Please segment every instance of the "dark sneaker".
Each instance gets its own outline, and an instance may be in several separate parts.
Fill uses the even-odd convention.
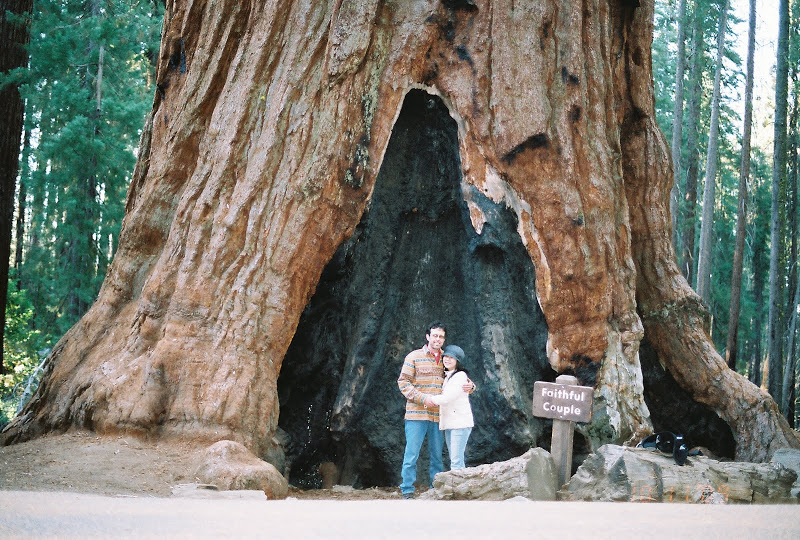
[[[402,495],[403,499],[414,499],[414,493],[412,492],[408,493],[403,493]]]

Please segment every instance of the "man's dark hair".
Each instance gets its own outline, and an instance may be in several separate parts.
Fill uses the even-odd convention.
[[[442,323],[438,321],[432,321],[427,327],[426,334],[430,334],[431,330],[435,328],[439,328],[442,329],[447,335],[447,330],[443,323]]]

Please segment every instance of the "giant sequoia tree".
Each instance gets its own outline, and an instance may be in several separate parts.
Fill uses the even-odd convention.
[[[279,416],[295,468],[334,459],[353,482],[390,482],[399,465],[403,399],[393,387],[404,353],[420,344],[428,318],[451,320],[450,342],[465,344],[480,391],[475,395],[480,430],[472,461],[484,460],[544,440],[547,425],[529,416],[533,380],[569,371],[596,388],[593,422],[582,431],[589,444],[635,441],[655,427],[727,431],[739,459],[763,460],[779,447],[799,444],[770,397],[726,367],[707,336],[707,314],[675,264],[668,207],[672,175],[668,146],[655,121],[651,72],[652,2],[586,0],[580,3],[437,1],[392,2],[335,0],[327,2],[168,2],[152,114],[144,132],[116,257],[94,306],[54,349],[37,396],[5,432],[6,443],[73,426],[198,438],[240,440],[261,455],[274,455]]]

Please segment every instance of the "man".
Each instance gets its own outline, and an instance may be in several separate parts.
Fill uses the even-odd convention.
[[[402,470],[402,482],[400,486],[404,499],[414,498],[417,462],[422,445],[427,435],[429,454],[429,470],[431,485],[436,474],[443,471],[442,449],[443,445],[443,436],[438,424],[439,418],[438,407],[426,407],[426,396],[441,394],[444,377],[444,365],[442,359],[442,347],[445,341],[446,329],[439,321],[429,324],[426,334],[427,344],[420,349],[414,350],[405,357],[401,373],[398,379],[398,387],[407,400],[405,418],[405,432],[406,442]],[[474,384],[469,380],[464,386],[465,392],[473,392]]]

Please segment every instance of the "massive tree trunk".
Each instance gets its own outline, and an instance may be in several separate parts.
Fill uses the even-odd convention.
[[[341,1],[253,5],[227,1],[204,4],[168,3],[153,113],[143,135],[118,251],[95,305],[55,348],[37,396],[5,433],[7,442],[73,426],[217,440],[235,438],[262,455],[272,455],[280,407],[290,456],[335,460],[349,482],[392,483],[399,474],[403,400],[393,386],[405,353],[421,344],[426,320],[434,317],[452,321],[449,342],[465,344],[477,378],[476,415],[480,432],[472,461],[493,459],[510,440],[516,448],[538,443],[547,426],[529,417],[533,380],[569,371],[596,388],[593,422],[582,430],[590,444],[636,441],[651,429],[639,358],[643,327],[636,309],[638,300],[651,347],[678,383],[731,425],[739,458],[765,459],[777,447],[798,444],[769,398],[725,367],[697,320],[705,314],[674,263],[668,206],[672,175],[668,147],[655,122],[651,71],[652,3],[585,1],[579,10],[570,3]],[[385,400],[375,402],[374,394],[388,387]],[[509,434],[493,444],[492,434]]]

